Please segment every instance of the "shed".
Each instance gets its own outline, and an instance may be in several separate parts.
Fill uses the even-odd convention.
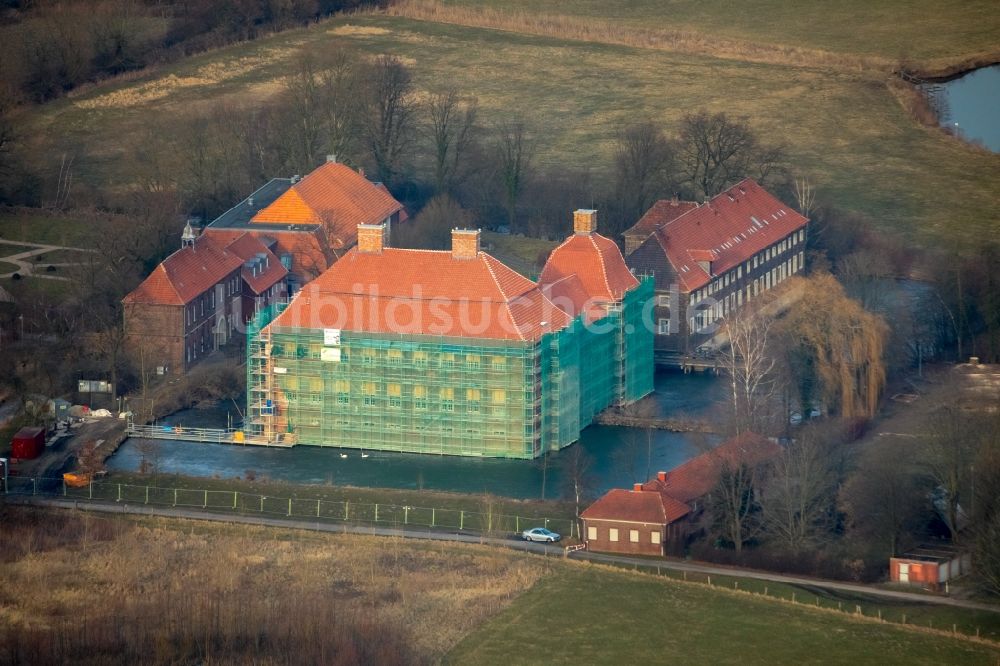
[[[12,443],[12,450],[11,457],[19,459],[32,459],[40,457],[44,451],[45,441],[45,430],[41,427],[22,427],[14,436]]]
[[[899,583],[921,586],[935,591],[951,580],[971,571],[971,558],[969,554],[958,551],[955,547],[948,545],[924,545],[907,552],[901,556],[890,558],[890,581]]]

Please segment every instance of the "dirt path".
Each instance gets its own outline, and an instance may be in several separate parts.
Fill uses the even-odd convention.
[[[81,252],[96,252],[96,250],[63,246],[4,240],[0,240],[0,245],[7,245],[31,248],[27,250],[5,255],[0,252],[0,261],[15,265],[17,269],[0,275],[0,278],[11,278],[16,272],[22,277],[33,277],[46,279],[67,281],[69,278],[58,276],[42,274],[34,272],[35,265],[28,261],[29,258],[52,251],[63,250]],[[61,267],[80,265],[80,263],[46,263],[45,267],[50,265]]]

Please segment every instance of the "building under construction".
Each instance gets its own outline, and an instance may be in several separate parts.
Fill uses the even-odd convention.
[[[479,231],[454,230],[451,252],[387,248],[383,225],[359,225],[359,245],[296,295],[288,306],[275,305],[259,313],[248,333],[248,431],[265,441],[391,451],[530,459],[573,443],[601,409],[638,400],[653,389],[652,330],[642,318],[653,293],[652,279],[638,279],[629,272],[615,243],[595,232],[595,211],[576,211],[573,236],[553,251],[536,285],[479,249]]]

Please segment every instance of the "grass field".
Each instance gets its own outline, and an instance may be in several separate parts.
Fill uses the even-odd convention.
[[[114,188],[128,185],[132,173],[120,158],[132,148],[120,137],[136,137],[188,108],[235,99],[258,99],[278,90],[297,48],[314,49],[340,42],[372,54],[393,52],[412,64],[417,89],[428,92],[449,84],[479,98],[483,120],[489,124],[520,113],[535,132],[539,165],[588,164],[598,173],[608,170],[614,134],[622,124],[648,117],[672,129],[686,111],[703,108],[747,116],[765,140],[786,145],[793,174],[813,180],[823,201],[866,214],[876,225],[928,246],[965,245],[1000,229],[993,204],[1000,196],[1000,156],[961,144],[935,129],[920,127],[908,116],[887,86],[884,74],[745,62],[535,36],[392,17],[355,17],[324,22],[314,27],[192,58],[135,83],[112,85],[45,106],[24,120],[23,133],[36,137],[38,156],[76,152],[79,177],[92,184]]]
[[[884,0],[880,2],[805,0],[790,3],[783,0],[751,0],[735,3],[718,0],[634,0],[630,2],[612,3],[600,0],[564,0],[543,5],[545,13],[608,21],[635,28],[654,28],[689,31],[710,38],[715,36],[748,41],[825,50],[842,53],[878,56],[894,62],[905,56],[917,60],[959,60],[984,52],[994,52],[999,48],[1000,18],[993,3],[985,1]],[[530,0],[441,0],[437,4],[471,9],[539,12],[539,4]]]
[[[846,664],[994,664],[1000,656],[995,648],[805,607],[638,575],[568,567],[541,581],[493,620],[470,634],[449,655],[449,664],[499,664],[558,663],[617,664],[629,663],[756,664],[827,663]]]

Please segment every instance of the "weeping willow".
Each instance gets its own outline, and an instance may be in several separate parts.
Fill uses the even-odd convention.
[[[783,333],[796,351],[809,357],[827,404],[846,418],[873,417],[887,378],[883,358],[885,344],[889,334],[889,327],[881,317],[867,311],[856,301],[848,297],[839,283],[830,274],[822,274],[809,279],[802,298],[789,311],[782,324]]]

